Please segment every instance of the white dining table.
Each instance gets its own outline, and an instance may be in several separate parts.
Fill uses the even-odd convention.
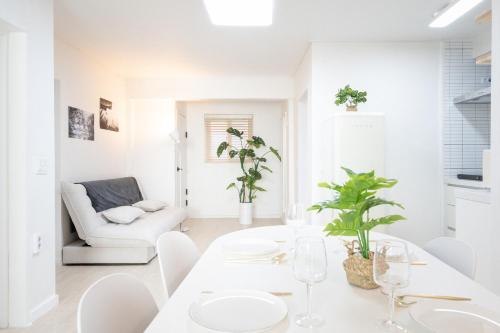
[[[279,265],[247,263],[240,264],[224,262],[223,246],[227,241],[236,239],[255,238],[279,241],[285,240],[289,243],[281,243],[284,251],[289,249],[293,232],[289,226],[272,226],[247,229],[224,235],[214,241],[170,298],[164,305],[146,330],[147,333],[194,333],[213,332],[195,324],[189,317],[189,306],[200,297],[202,291],[211,291],[233,289],[255,289],[265,291],[280,291],[293,292],[291,296],[282,297],[288,307],[288,318],[270,332],[276,333],[317,332],[382,332],[377,324],[387,316],[387,297],[381,293],[380,289],[364,290],[348,284],[342,264],[347,255],[342,240],[336,237],[325,237],[328,260],[328,274],[326,280],[313,286],[313,311],[323,316],[326,321],[322,327],[311,329],[300,328],[294,324],[294,316],[306,310],[306,289],[304,284],[294,279],[292,258]],[[485,288],[426,252],[414,244],[407,242],[409,251],[414,260],[425,261],[426,265],[411,266],[410,286],[402,290],[398,294],[413,293],[462,296],[473,298],[470,302],[500,312],[500,298]],[[411,318],[408,308],[396,307],[395,319],[402,323],[412,332],[428,332]],[[321,227],[309,226],[300,230],[301,234],[324,236]],[[385,234],[371,232],[371,240],[394,238]]]

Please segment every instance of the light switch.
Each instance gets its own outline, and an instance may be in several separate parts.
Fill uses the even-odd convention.
[[[32,245],[32,251],[33,255],[36,255],[40,253],[42,245],[42,239],[40,234],[33,234]]]
[[[49,170],[49,166],[48,159],[44,157],[40,156],[38,156],[34,158],[34,162],[35,174],[38,175],[47,175]]]

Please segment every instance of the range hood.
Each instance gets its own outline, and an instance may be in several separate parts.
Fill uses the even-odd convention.
[[[491,87],[487,87],[475,91],[469,92],[460,96],[454,98],[454,100],[453,100],[455,104],[490,104],[491,102]]]

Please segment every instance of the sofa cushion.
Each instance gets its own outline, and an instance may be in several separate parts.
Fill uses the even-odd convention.
[[[92,205],[96,212],[100,212],[112,208],[131,205],[139,201],[144,200],[136,180],[134,177],[125,177],[121,178],[83,182],[79,183],[85,187],[86,192],[92,203]]]
[[[167,205],[165,202],[157,200],[143,200],[133,204],[132,206],[142,209],[144,211],[149,212],[153,212],[157,211],[166,207]]]
[[[85,240],[94,228],[108,223],[103,217],[96,213],[86,192],[86,190],[82,185],[65,182],[61,182],[61,190],[62,196],[78,235],[80,239]]]
[[[146,213],[145,211],[137,207],[129,206],[120,206],[103,211],[102,214],[105,218],[111,222],[116,223],[123,224],[127,224],[131,223],[139,217]]]
[[[107,223],[92,230],[91,235],[87,236],[86,243],[94,247],[154,247],[159,236],[163,233],[169,231],[187,218],[187,212],[185,208],[167,207],[156,212],[146,213],[130,224],[119,224]]]

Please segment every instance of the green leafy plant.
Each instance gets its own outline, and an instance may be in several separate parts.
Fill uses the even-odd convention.
[[[235,182],[230,183],[226,189],[234,188],[238,191],[239,201],[242,203],[251,203],[256,197],[257,192],[267,191],[263,188],[256,185],[262,178],[262,171],[272,173],[272,170],[264,164],[267,162],[266,156],[271,154],[281,161],[281,157],[277,149],[270,146],[268,149],[263,139],[257,136],[253,136],[244,143],[243,136],[243,132],[231,127],[226,130],[226,132],[239,139],[240,147],[236,147],[225,141],[220,144],[217,149],[217,156],[220,158],[224,151],[228,150],[229,159],[238,158],[240,167],[243,174],[237,178],[239,185]],[[256,154],[261,151],[260,155]],[[262,149],[265,149],[262,153]]]
[[[378,225],[384,225],[391,224],[397,221],[406,219],[400,215],[391,215],[374,218],[370,217],[370,209],[379,206],[386,205],[404,208],[401,204],[383,199],[376,196],[377,191],[381,189],[394,187],[398,180],[376,177],[374,171],[366,173],[356,173],[351,170],[346,168],[342,168],[347,174],[349,178],[342,186],[334,183],[321,183],[317,186],[337,192],[335,199],[325,201],[314,205],[308,210],[320,212],[326,209],[333,209],[339,212],[338,217],[331,222],[327,224],[324,230],[329,236],[356,236],[359,243],[361,253],[364,258],[369,259],[370,252],[369,231]]]
[[[347,104],[347,108],[356,108],[358,104],[367,102],[367,91],[360,91],[352,89],[349,84],[344,87],[340,89],[335,96],[336,97],[335,104],[340,105]]]

